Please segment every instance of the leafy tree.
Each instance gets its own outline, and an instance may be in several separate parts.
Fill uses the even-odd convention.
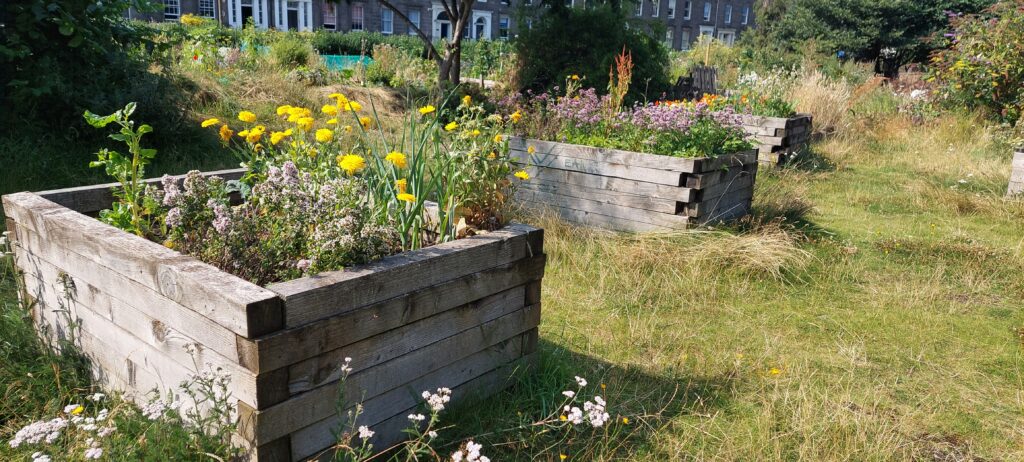
[[[448,83],[459,85],[461,78],[461,47],[465,32],[470,24],[472,10],[476,0],[440,0],[441,5],[450,21],[451,33],[451,38],[443,42],[444,53],[439,53],[433,42],[419,27],[410,20],[402,10],[398,8],[389,0],[379,0],[382,5],[392,11],[407,24],[411,27],[416,34],[423,42],[428,51],[428,56],[436,61],[439,67],[438,80],[438,85],[442,92]],[[429,19],[426,23],[433,23]]]

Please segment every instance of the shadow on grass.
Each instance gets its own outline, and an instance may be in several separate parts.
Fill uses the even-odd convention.
[[[454,427],[442,433],[447,444],[436,446],[441,451],[453,452],[463,440],[471,439],[484,445],[484,453],[494,460],[559,460],[560,454],[570,454],[573,460],[618,459],[648,447],[655,434],[677,415],[710,415],[726,407],[739,380],[736,376],[698,377],[673,373],[670,368],[664,375],[655,375],[635,367],[618,365],[596,357],[572,351],[557,343],[542,339],[539,344],[532,373],[526,374],[506,390],[486,399],[470,401],[443,417],[442,424],[453,423]],[[610,419],[607,424],[595,429],[588,422],[584,410],[584,423],[574,427],[558,420],[567,399],[562,393],[567,390],[578,392],[574,405],[584,409],[584,403],[599,394],[606,402]],[[578,387],[576,376],[587,379],[586,387]],[[549,425],[537,424],[548,419]]]
[[[810,145],[806,145],[795,153],[786,163],[775,168],[788,169],[804,172],[815,173],[834,172],[837,168],[836,164],[816,150]]]

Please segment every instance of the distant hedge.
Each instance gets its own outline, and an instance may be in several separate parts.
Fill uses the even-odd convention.
[[[343,33],[339,32],[333,32],[320,29],[313,34],[312,45],[319,54],[356,55],[363,53],[370,55],[375,45],[386,44],[396,47],[412,55],[419,56],[424,53],[424,44],[418,36],[402,35],[386,35],[376,32],[356,31]]]

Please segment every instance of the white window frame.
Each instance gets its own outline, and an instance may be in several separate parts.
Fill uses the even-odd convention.
[[[685,29],[681,31],[681,39],[680,50],[690,50],[690,30],[685,30]]]
[[[198,0],[197,7],[198,11],[198,15],[206,18],[217,19],[217,0]],[[204,12],[204,3],[208,4],[210,14],[208,15],[203,14]]]
[[[724,24],[731,24],[732,22],[732,16],[733,8],[731,4],[726,4],[724,8],[723,17],[724,15]]]
[[[742,19],[741,24],[743,25],[747,25],[749,20],[749,16],[750,8],[749,6],[745,6],[742,11]]]
[[[693,2],[691,1],[685,1],[684,4],[684,14],[683,18],[686,20],[690,20],[692,16],[692,8]]]
[[[384,35],[392,35],[394,32],[394,12],[386,7],[382,7],[381,12],[381,33]]]
[[[179,21],[181,16],[181,0],[163,0],[164,10],[163,17],[164,21],[170,22]],[[169,10],[176,10],[176,12],[169,12]]]
[[[507,15],[499,15],[499,40],[509,40],[511,32],[511,18]]]
[[[704,4],[703,15],[703,20],[706,22],[710,22],[712,18],[712,7],[711,2],[706,1]]]
[[[416,26],[415,28],[410,25],[408,28],[408,35],[417,35],[416,28],[420,28],[421,18],[421,11],[417,9],[413,9],[408,11],[407,16],[409,22]]]
[[[667,9],[667,17],[670,19],[674,18],[675,16],[676,0],[668,0]]]
[[[659,17],[660,11],[660,1],[662,0],[651,0],[652,7],[651,14],[652,17]]]
[[[350,9],[351,22],[350,26],[350,30],[365,30],[365,5],[362,3],[352,3]],[[356,11],[359,11],[358,19],[357,23]],[[358,28],[356,27],[358,24]]]

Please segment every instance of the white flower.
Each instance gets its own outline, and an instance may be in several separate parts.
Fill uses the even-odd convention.
[[[366,440],[372,437],[375,432],[371,430],[365,425],[358,428],[358,434],[360,439]]]
[[[99,447],[91,447],[86,450],[84,456],[87,459],[99,459],[103,453],[103,449]]]
[[[427,434],[429,438],[433,439],[437,437],[438,435],[439,434],[435,431],[432,430],[427,433]]]
[[[428,391],[424,391],[421,395],[433,412],[439,412],[443,410],[451,398],[451,389],[444,387],[437,389],[437,393],[431,393]]]
[[[416,423],[423,421],[426,417],[422,414],[411,414],[406,417],[411,421],[411,422]]]
[[[163,400],[157,400],[142,407],[141,410],[144,416],[150,420],[157,420],[163,417],[169,407]]]
[[[452,454],[451,458],[452,462],[459,462],[463,461],[464,457],[464,453],[460,450],[458,450]]]
[[[459,462],[463,461],[470,462],[491,462],[488,457],[481,455],[480,451],[483,445],[475,443],[471,440],[466,442],[464,449],[461,449],[452,454],[451,460],[454,462]]]
[[[66,414],[70,414],[81,406],[78,404],[69,404],[63,408],[63,412]]]
[[[603,407],[606,406],[606,402],[604,400],[601,396],[598,395],[594,397],[594,402]]]
[[[105,398],[106,395],[98,392],[87,397],[90,401],[100,401]]]
[[[32,462],[51,462],[51,460],[50,456],[45,454],[41,452],[36,452],[31,455],[32,459]]]
[[[570,390],[569,390],[561,392],[563,395],[569,398],[571,398],[575,397],[575,392]]]
[[[10,448],[16,448],[24,444],[37,444],[44,441],[51,443],[60,437],[61,432],[69,425],[69,421],[60,417],[47,421],[37,421],[29,424],[20,429],[9,442]]]
[[[605,410],[605,401],[599,396],[595,396],[596,404],[589,401],[584,403],[584,409],[587,413],[587,421],[595,428],[603,426],[610,419],[610,415]]]
[[[349,374],[352,370],[351,364],[352,358],[350,357],[346,357],[344,358],[344,362],[340,367],[340,371],[345,375]]]
[[[97,432],[98,437],[106,437],[113,433],[116,429],[116,427],[114,426],[110,426],[108,427],[104,427],[100,428]]]
[[[583,411],[578,407],[571,407],[567,405],[564,409],[566,416],[566,420],[572,424],[575,425],[581,424],[583,421]]]
[[[579,387],[585,387],[587,384],[587,380],[579,376],[576,376],[575,379]]]

